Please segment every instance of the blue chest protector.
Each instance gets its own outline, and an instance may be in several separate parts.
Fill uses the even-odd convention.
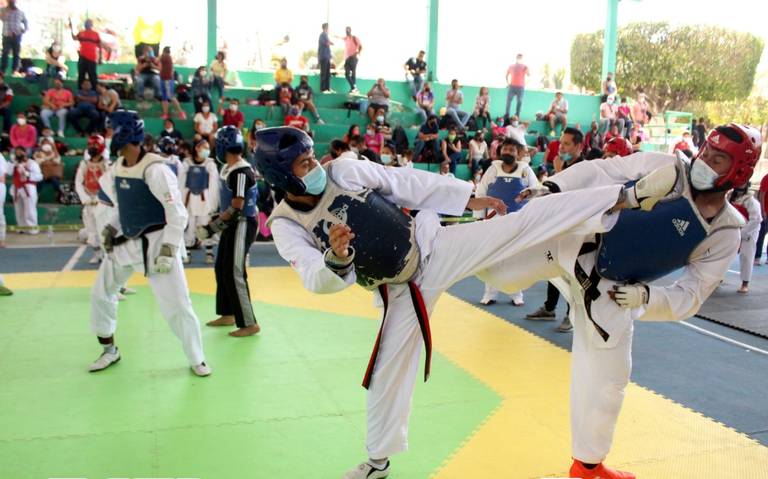
[[[100,187],[97,193],[97,197],[99,201],[107,205],[107,206],[114,207],[114,204],[110,197],[103,191]]]
[[[497,198],[503,201],[507,207],[508,212],[514,212],[520,210],[528,201],[517,203],[515,199],[524,189],[528,187],[527,181],[520,177],[510,177],[502,176],[496,178],[494,182],[490,184],[487,191],[487,195],[493,197]]]
[[[684,196],[668,201],[660,202],[649,212],[638,210],[623,210],[613,230],[602,235],[596,261],[596,271],[604,278],[616,281],[638,281],[647,282],[657,279],[686,265],[691,254],[698,245],[707,237],[708,233],[694,210],[694,205]]]
[[[188,168],[185,187],[193,194],[199,195],[208,189],[209,181],[209,173],[204,165],[193,165]]]
[[[250,189],[246,191],[244,199],[245,201],[242,212],[243,216],[248,217],[255,217],[258,212],[257,202],[258,198],[258,188],[255,183]],[[220,211],[222,212],[229,208],[231,204],[234,195],[227,182],[223,178],[220,182]]]
[[[168,161],[165,164],[169,167],[176,177],[178,177],[179,172],[178,169],[178,165],[176,162]]]
[[[139,236],[152,226],[165,226],[165,212],[163,206],[151,192],[146,182],[140,178],[125,177],[115,176],[115,186],[119,208],[119,216],[122,230],[124,235],[131,238],[135,238]]]

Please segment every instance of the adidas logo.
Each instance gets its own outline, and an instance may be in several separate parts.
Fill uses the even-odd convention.
[[[672,219],[672,223],[681,237],[684,236],[685,233],[690,223],[691,222],[687,221],[675,218],[676,219]]]

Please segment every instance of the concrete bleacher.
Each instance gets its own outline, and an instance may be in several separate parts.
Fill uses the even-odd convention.
[[[319,78],[315,75],[309,75],[310,84],[316,92],[314,101],[325,124],[317,124],[309,111],[305,113],[313,130],[318,158],[326,153],[331,139],[343,137],[351,124],[358,124],[363,131],[368,121],[367,115],[356,110],[350,111],[345,108],[345,102],[365,99],[364,95],[349,95],[345,93],[347,85],[343,77],[333,77],[331,85],[338,93],[319,94]],[[254,105],[263,88],[273,85],[273,72],[238,72],[244,86],[225,88],[224,97],[240,99],[240,109],[245,117],[245,129],[249,128],[255,118],[263,119],[268,126],[283,125],[283,116],[279,106]],[[393,126],[403,126],[411,147],[418,133],[419,116],[415,113],[407,82],[387,82],[392,92],[392,103],[387,121]],[[53,189],[46,185],[41,188],[38,209],[40,224],[80,224],[80,207],[56,204]],[[40,83],[9,77],[5,80],[13,88],[15,95],[12,107],[14,112],[26,110],[31,104],[40,104],[42,92]],[[87,140],[78,136],[72,126],[67,126],[64,141],[75,155],[61,157],[64,164],[64,182],[72,182]],[[145,120],[146,132],[158,135],[163,127],[160,104],[156,101],[149,102],[123,99],[123,107],[140,111]],[[599,100],[592,96],[565,94],[571,105],[570,123],[588,124],[599,107]],[[546,110],[553,97],[553,92],[527,91],[521,115],[523,119],[533,119],[537,111]],[[185,138],[192,138],[194,107],[191,102],[181,104],[188,116],[187,120],[174,119],[177,128]],[[501,88],[491,88],[491,111],[494,118],[503,114],[506,90]],[[533,145],[538,134],[549,134],[549,126],[544,122],[532,121],[526,136],[527,144]],[[128,74],[134,65],[100,65],[99,73]],[[470,111],[480,87],[462,86],[465,96],[465,109]],[[449,85],[432,83],[437,105],[440,106]],[[8,225],[16,225],[12,202],[7,197],[5,209]],[[456,173],[457,178],[467,179],[471,176],[467,164],[459,164]],[[362,79],[357,82],[360,91],[365,93],[375,81]],[[186,79],[195,69],[187,67],[177,67],[177,71]],[[416,164],[418,168],[436,172],[440,169],[437,164],[430,165]],[[75,92],[77,83],[69,78],[64,86]],[[542,154],[533,158],[533,167],[541,164]],[[76,64],[71,62],[70,72],[77,72]],[[219,99],[214,95],[214,113]],[[440,131],[441,139],[448,132]],[[57,121],[55,117],[51,120],[55,126]]]

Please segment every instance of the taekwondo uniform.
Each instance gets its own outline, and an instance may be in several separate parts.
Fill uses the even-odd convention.
[[[82,159],[76,173],[75,182],[75,189],[83,206],[82,218],[87,235],[87,244],[93,248],[98,249],[101,247],[100,235],[101,231],[96,220],[96,215],[99,202],[98,194],[100,189],[99,181],[102,176],[108,167],[107,160],[103,158],[98,162]]]
[[[740,266],[740,277],[742,282],[750,282],[752,275],[755,255],[757,247],[757,241],[760,225],[763,219],[759,202],[756,200],[752,194],[744,194],[735,199],[732,203],[744,217],[746,221],[745,225],[741,230],[741,241],[739,250]]]
[[[196,242],[195,234],[197,227],[208,224],[211,215],[217,210],[219,202],[219,173],[213,158],[208,158],[201,163],[197,163],[190,157],[183,162],[179,177],[179,183],[181,187],[182,198],[188,213],[188,224],[185,233],[185,243],[188,248],[194,247]],[[210,249],[215,243],[214,238],[203,240],[203,245]]]
[[[10,164],[6,160],[4,156],[0,153],[0,243],[4,242],[6,237],[6,220],[4,210],[4,206],[7,192],[6,189],[6,176],[12,176],[13,171]]]
[[[31,229],[25,229],[20,231],[31,234],[36,234],[40,231],[37,228],[38,224],[37,203],[38,199],[37,188],[36,184],[44,179],[39,164],[30,158],[26,158],[22,163],[16,162],[12,165],[13,171],[12,175],[13,181],[11,192],[13,199],[17,225],[24,227],[31,227]]]

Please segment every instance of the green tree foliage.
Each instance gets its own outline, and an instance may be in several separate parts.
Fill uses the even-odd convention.
[[[756,71],[764,46],[763,41],[754,35],[710,26],[687,26],[673,27],[663,22],[632,23],[618,30],[616,79],[620,92],[633,96],[638,89],[643,88],[656,112],[684,109],[691,101],[741,101],[750,94]],[[602,61],[603,31],[577,35],[571,47],[571,79],[574,84],[588,89],[599,90]]]

